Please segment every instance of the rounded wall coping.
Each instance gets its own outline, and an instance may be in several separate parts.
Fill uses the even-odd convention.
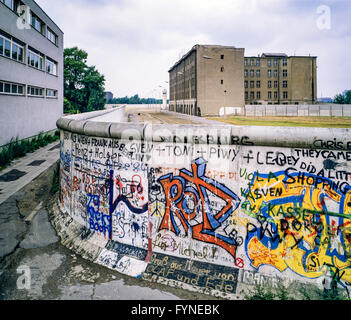
[[[92,119],[108,112],[113,112],[118,110],[125,111],[125,106],[111,110],[107,110],[85,114],[62,117],[57,122],[57,128],[71,132],[92,136],[150,142],[167,142],[182,143],[228,145],[264,146],[293,148],[318,149],[341,150],[351,150],[351,130],[347,128],[320,128],[298,127],[278,127],[256,126],[238,126],[211,121],[200,124],[151,124],[147,123],[113,122],[96,122]]]
[[[61,118],[72,120],[85,120],[93,118],[104,115],[108,113],[109,113],[125,109],[126,105],[117,108],[93,111],[79,114],[71,114],[63,117]]]

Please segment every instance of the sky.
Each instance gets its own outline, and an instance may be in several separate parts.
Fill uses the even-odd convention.
[[[73,0],[35,0],[64,33],[64,48],[76,46],[88,52],[88,65],[94,65],[105,77],[105,89],[112,92],[115,97],[131,96],[138,93],[140,97],[153,97],[160,98],[163,88],[168,89],[168,69],[196,44],[227,45],[245,49],[245,56],[256,56],[265,52],[277,52],[292,55],[308,55],[317,56],[317,97],[333,97],[337,94],[351,88],[351,60],[349,50],[351,46],[351,0],[345,0]]]

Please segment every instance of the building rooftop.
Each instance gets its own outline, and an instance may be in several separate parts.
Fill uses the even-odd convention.
[[[264,53],[263,52],[262,57],[288,57],[287,54],[283,53]]]
[[[170,72],[176,67],[185,59],[194,51],[198,49],[199,47],[212,48],[216,48],[233,49],[241,49],[234,46],[214,45],[204,45],[196,44],[185,54],[170,68],[168,72]]]

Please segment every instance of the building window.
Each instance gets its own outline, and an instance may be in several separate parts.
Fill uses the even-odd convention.
[[[0,81],[0,94],[4,94],[17,95],[24,95],[24,86],[23,84],[4,82],[5,81]]]
[[[244,66],[248,66],[248,60],[246,59],[244,59]]]
[[[53,75],[57,75],[57,63],[49,58],[47,56],[46,59],[46,72]],[[221,85],[223,81],[224,80],[221,80]]]
[[[28,86],[27,89],[27,95],[30,96],[44,97],[44,88],[35,87],[33,86]]]
[[[245,100],[248,100],[248,93],[249,92],[245,91]]]
[[[278,77],[278,70],[274,70],[274,76],[275,78]]]
[[[258,88],[262,87],[260,86],[261,82],[262,81],[257,81],[256,83],[256,87]]]
[[[274,99],[278,99],[278,92],[276,90],[274,93]]]
[[[270,79],[268,82],[268,88],[272,88],[272,81]]]
[[[248,88],[248,81],[245,81],[244,83],[244,87],[247,88]]]
[[[250,81],[250,88],[254,88],[254,81]]]
[[[288,93],[289,92],[285,91],[283,93],[283,99],[288,99]]]
[[[14,9],[13,4],[13,0],[1,0],[1,2],[3,2],[6,6],[12,10]]]
[[[254,59],[250,59],[250,66],[254,66]]]
[[[31,23],[32,27],[42,34],[45,35],[45,25],[32,11],[31,14]]]
[[[24,45],[11,37],[4,34],[0,32],[0,55],[2,55],[9,58],[23,63],[24,57]]]
[[[248,77],[248,70],[246,68],[244,71],[244,76],[247,77]]]
[[[285,57],[282,61],[282,65],[285,66],[287,66],[287,60]]]
[[[220,70],[222,72],[224,72],[224,67],[222,66]]]
[[[271,59],[268,59],[267,62],[267,66],[270,67],[271,67],[272,63]]]
[[[260,60],[258,57],[256,60],[256,66],[259,67],[260,67]]]
[[[254,97],[254,92],[250,92],[250,99],[253,100],[255,96]]]
[[[4,44],[4,55],[9,58],[11,57],[11,42],[9,40],[5,39]]]
[[[288,86],[288,81],[284,80],[283,83],[282,87],[283,85],[283,88],[287,88]]]
[[[254,77],[254,70],[250,70],[250,77]]]
[[[276,59],[274,59],[274,67],[277,67],[278,65],[278,60]]]
[[[261,99],[261,95],[260,91],[257,91],[256,94],[256,99]]]
[[[53,98],[57,98],[57,90],[50,89],[46,89],[46,97]]]
[[[270,70],[267,71],[267,76],[270,77],[272,76],[272,71]]]
[[[223,54],[219,57],[223,60],[224,59],[224,55]]]
[[[57,36],[51,29],[47,28],[47,37],[49,40],[50,41],[54,44],[57,45],[57,41],[58,37]]]
[[[284,69],[283,72],[283,77],[287,77],[288,75],[288,73],[286,69]]]
[[[268,91],[268,99],[272,99],[272,92],[270,91]]]
[[[260,77],[260,73],[261,75],[260,71],[261,70],[256,70],[256,77]]]
[[[278,81],[274,81],[274,88],[278,88]]]
[[[44,55],[37,51],[31,48],[28,48],[27,60],[28,65],[37,69],[42,70],[43,70],[44,64],[43,66]]]
[[[222,86],[224,82],[224,81],[222,79],[220,82]]]

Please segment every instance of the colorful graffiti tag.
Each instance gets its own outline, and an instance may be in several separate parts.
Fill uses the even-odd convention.
[[[334,182],[327,178],[303,172],[299,172],[292,168],[288,168],[284,171],[266,174],[256,172],[248,187],[243,193],[246,199],[241,207],[248,215],[254,217],[256,222],[248,222],[245,249],[253,267],[258,268],[265,264],[273,266],[282,272],[288,268],[302,276],[310,278],[318,278],[327,272],[325,266],[332,267],[334,274],[338,274],[338,278],[351,283],[351,270],[350,266],[351,252],[351,187],[346,183]]]
[[[159,230],[169,230],[178,235],[180,234],[180,229],[176,222],[177,217],[186,234],[191,229],[193,239],[217,245],[222,247],[234,257],[236,252],[237,243],[234,237],[229,236],[218,233],[216,231],[238,207],[240,200],[237,195],[225,186],[212,179],[205,176],[206,168],[206,162],[203,158],[198,158],[191,164],[192,172],[181,168],[179,176],[173,176],[173,174],[166,174],[158,179],[163,188],[166,198],[165,212],[160,225]],[[214,195],[224,202],[222,209],[216,210],[211,207],[209,194]]]

